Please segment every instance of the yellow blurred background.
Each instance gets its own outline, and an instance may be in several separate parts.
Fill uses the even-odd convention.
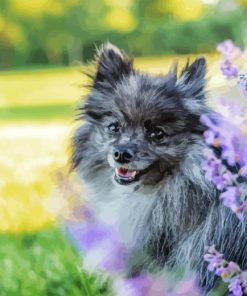
[[[81,86],[85,78],[78,67],[56,69],[13,72],[5,72],[0,74],[0,91],[5,112],[0,123],[0,231],[15,232],[27,232],[37,230],[55,222],[57,217],[67,212],[68,201],[65,196],[62,196],[57,183],[57,174],[66,174],[69,170],[70,148],[72,133],[78,123],[74,119],[74,110],[81,97],[85,94],[85,90]],[[135,64],[138,69],[158,74],[167,72],[176,58],[176,55],[163,58],[137,58]],[[210,81],[211,87],[224,84],[224,79],[218,69],[217,54],[206,55],[209,65],[209,76],[214,77]],[[180,66],[186,63],[187,56],[180,56]]]

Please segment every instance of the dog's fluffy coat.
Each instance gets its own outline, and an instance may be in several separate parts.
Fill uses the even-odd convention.
[[[179,76],[175,67],[165,76],[155,76],[137,71],[133,68],[132,58],[110,44],[103,46],[97,57],[97,70],[93,80],[91,90],[81,111],[84,122],[74,136],[73,164],[84,181],[87,193],[100,218],[106,222],[115,224],[130,254],[128,276],[144,270],[184,267],[186,272],[195,271],[199,277],[200,283],[208,291],[215,285],[215,278],[212,272],[207,271],[207,265],[203,259],[205,247],[214,244],[218,250],[224,253],[226,259],[237,262],[242,268],[247,268],[247,244],[246,221],[240,222],[236,216],[218,200],[219,193],[206,178],[201,166],[205,144],[203,138],[204,127],[200,122],[200,115],[214,113],[206,106],[204,88],[206,67],[204,58],[198,59],[191,65],[187,64]],[[120,145],[127,147],[135,147],[136,156],[134,161],[123,166],[128,169],[146,170],[139,180],[127,186],[120,185],[113,180],[114,167],[118,166],[112,156],[113,149]],[[148,120],[161,127],[166,133],[161,143],[154,143],[148,138],[145,124]],[[116,135],[109,134],[107,127],[116,120],[121,128]]]

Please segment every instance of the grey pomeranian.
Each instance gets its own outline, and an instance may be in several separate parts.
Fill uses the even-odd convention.
[[[206,247],[215,244],[216,248],[223,253],[226,259],[237,262],[241,268],[247,268],[247,243],[246,220],[242,222],[218,200],[219,192],[206,178],[201,166],[205,145],[203,135],[205,128],[200,122],[200,115],[214,113],[207,105],[205,97],[205,82],[206,62],[204,58],[198,58],[192,64],[188,63],[179,75],[175,66],[167,75],[152,75],[140,72],[133,68],[133,60],[127,54],[111,44],[105,44],[99,52],[96,61],[96,72],[92,79],[91,89],[80,112],[83,119],[82,124],[77,130],[73,139],[73,166],[83,180],[87,195],[99,217],[102,221],[116,225],[131,258],[128,265],[127,276],[133,276],[144,271],[155,271],[183,269],[186,275],[192,272],[197,274],[201,286],[207,292],[216,285],[216,278],[213,272],[209,272],[203,258]]]

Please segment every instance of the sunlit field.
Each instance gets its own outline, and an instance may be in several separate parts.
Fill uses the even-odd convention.
[[[17,233],[37,230],[54,223],[66,206],[66,200],[60,198],[56,177],[59,172],[69,171],[69,155],[72,132],[78,123],[74,119],[75,107],[87,90],[82,86],[86,79],[81,73],[81,67],[76,68],[66,68],[30,71],[2,72],[0,76],[0,103],[0,200],[0,231],[5,232],[12,232]],[[176,60],[172,57],[158,58],[137,59],[136,67],[153,73],[166,73],[171,65]],[[223,83],[221,75],[217,73],[218,64],[214,55],[209,57],[209,87],[219,86]],[[187,57],[181,57],[179,65],[183,65]],[[210,79],[212,75],[214,79]]]
[[[78,123],[74,119],[74,108],[86,91],[82,86],[84,79],[80,67],[68,68],[48,69],[5,72],[0,72],[0,233],[0,262],[0,275],[4,280],[0,285],[1,295],[103,295],[105,288],[98,287],[93,280],[80,270],[80,259],[61,229],[63,219],[68,215],[71,195],[61,188],[61,176],[67,176],[69,169],[70,147],[71,136]],[[138,59],[136,63],[137,68],[154,73],[166,73],[173,61],[173,57]],[[222,78],[218,71],[217,56],[209,56],[209,89],[223,84]],[[35,286],[40,286],[40,293],[36,293]],[[187,57],[181,57],[181,66],[185,61]],[[213,74],[215,79],[210,79]]]

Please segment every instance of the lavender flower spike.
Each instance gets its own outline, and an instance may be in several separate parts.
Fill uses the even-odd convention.
[[[217,49],[221,54],[222,55],[222,59],[220,68],[222,72],[222,73],[228,80],[234,78],[238,77],[238,71],[237,67],[233,65],[233,61],[237,58],[242,54],[242,50],[233,43],[232,40],[225,40],[225,41],[219,44],[218,43]]]
[[[236,78],[238,75],[238,70],[236,66],[233,66],[232,62],[228,60],[225,60],[221,63],[220,68],[221,70],[223,75],[229,80],[233,78]]]
[[[242,271],[238,265],[234,262],[229,262],[224,259],[222,254],[215,249],[215,246],[212,246],[208,248],[207,252],[204,257],[204,260],[208,262],[209,263],[208,268],[210,271],[214,271],[216,275],[220,276],[223,280],[225,282],[229,283],[228,287],[231,294],[229,295],[236,296],[243,296],[247,285],[246,271],[244,272]]]
[[[239,185],[242,179],[247,177],[247,154],[246,150],[247,142],[247,136],[242,131],[241,127],[220,116],[213,118],[203,115],[201,118],[201,122],[208,127],[208,130],[204,132],[205,142],[209,147],[205,149],[205,159],[203,162],[202,166],[206,173],[205,177],[214,184],[221,193],[219,198],[223,201],[223,204],[234,212],[240,220],[243,220],[244,213],[247,212],[247,202],[244,197],[246,196]],[[229,105],[230,118],[240,117],[241,123],[245,123],[242,117],[244,117],[244,112],[239,112],[238,107],[237,109],[234,103]],[[216,155],[215,150],[221,151]],[[214,150],[211,147],[217,148]]]

